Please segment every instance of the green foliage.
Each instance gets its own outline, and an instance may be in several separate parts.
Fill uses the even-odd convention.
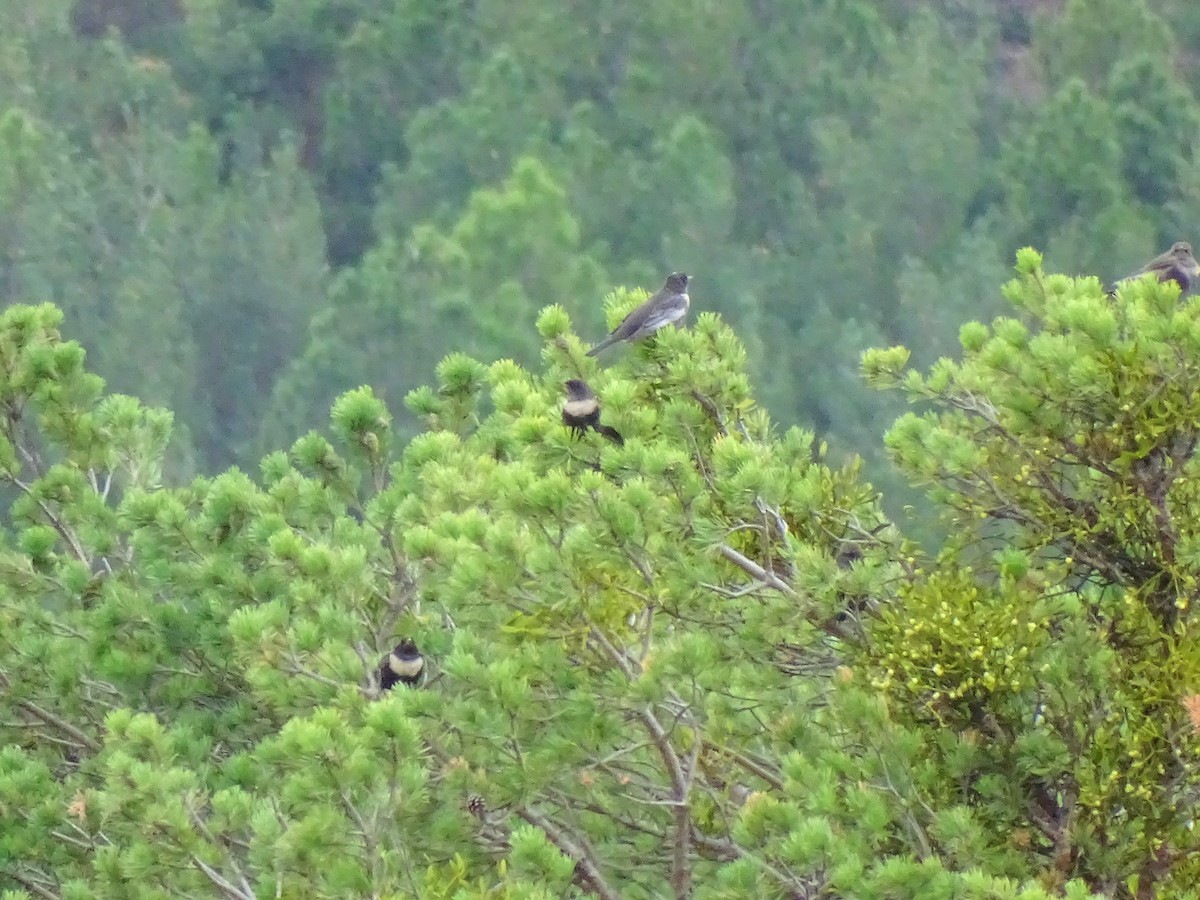
[[[232,135],[224,148],[193,119],[192,99],[181,90],[169,65],[157,58],[135,56],[113,43],[84,44],[72,55],[43,49],[70,40],[60,21],[28,19],[11,32],[25,36],[24,53],[13,53],[14,81],[0,90],[11,180],[5,198],[5,295],[10,303],[51,301],[62,308],[100,371],[118,388],[175,408],[184,429],[177,464],[188,470],[191,459],[218,465],[241,457],[282,363],[298,353],[311,316],[325,296],[324,240],[316,198],[296,159],[278,139]]]
[[[1141,202],[1156,205],[1171,200],[1177,191],[1180,175],[1192,158],[1192,143],[1186,136],[1200,127],[1200,112],[1196,108],[1190,91],[1180,83],[1162,56],[1145,54],[1123,60],[1114,66],[1109,83],[1109,93],[1113,103],[1125,160],[1124,176]]]
[[[396,400],[430,378],[435,360],[452,347],[435,336],[465,330],[465,305],[479,316],[479,288],[430,279],[391,298],[431,328],[375,328],[388,342],[330,340],[348,312],[344,284],[327,285],[321,249],[345,275],[375,262],[393,276],[410,248],[436,255],[437,245],[526,160],[535,160],[562,193],[561,211],[573,221],[572,255],[589,257],[589,277],[529,288],[514,221],[473,234],[458,265],[483,273],[498,312],[473,354],[528,360],[520,324],[536,306],[583,296],[593,311],[615,281],[652,287],[671,269],[696,274],[698,305],[726,315],[748,342],[765,404],[784,420],[816,424],[834,448],[854,447],[878,483],[897,486],[868,439],[891,411],[845,378],[840,347],[952,331],[960,315],[903,279],[933,277],[965,282],[952,296],[972,313],[995,300],[983,288],[1015,242],[1038,242],[1061,268],[1116,277],[1186,233],[1198,207],[1189,138],[1195,118],[1195,13],[1177,0],[1074,4],[1042,14],[976,0],[931,3],[799,2],[776,9],[753,3],[632,5],[626,2],[436,4],[425,0],[166,4],[78,2],[27,9],[0,3],[5,46],[0,109],[20,107],[46,146],[16,221],[21,229],[11,300],[56,302],[113,386],[174,409],[180,424],[175,468],[252,465],[255,456],[317,420],[339,392],[368,381]],[[766,365],[803,345],[805,367]],[[830,403],[828,383],[854,399]],[[96,40],[109,23],[123,40]],[[135,324],[156,336],[139,344]],[[974,273],[974,253],[989,267]]]
[[[1028,550],[998,552],[992,589],[966,564],[968,531],[931,573],[887,522],[853,466],[838,471],[813,460],[813,436],[793,429],[777,437],[752,401],[741,344],[711,313],[629,349],[614,367],[598,371],[561,307],[542,314],[544,372],[452,354],[438,366],[439,385],[409,398],[430,429],[401,449],[387,408],[365,387],[340,397],[331,414],[334,443],[314,433],[264,460],[259,483],[236,470],[177,489],[158,484],[170,420],[122,396],[103,397],[77,346],[59,340],[55,310],[16,307],[0,318],[0,399],[28,412],[7,431],[15,543],[0,556],[7,752],[0,758],[0,798],[34,791],[42,806],[0,802],[4,878],[68,896],[136,891],[151,897],[220,889],[329,897],[369,891],[427,897],[659,896],[671,890],[706,897],[787,896],[817,887],[839,895],[1044,897],[1035,880],[1086,896],[1067,876],[1151,875],[1137,868],[1160,793],[1123,791],[1156,778],[1165,732],[1147,733],[1146,697],[1169,709],[1171,689],[1105,643],[1086,602],[1060,592],[1070,560],[1054,568]],[[566,376],[587,376],[626,444],[573,438],[556,419]],[[372,668],[399,633],[416,639],[433,670],[425,688],[380,696]],[[1056,844],[1028,802],[1054,796],[1075,789],[1078,871],[1047,868]],[[1131,590],[1109,602],[1133,629],[1151,623],[1149,595]],[[875,358],[875,381],[902,378],[904,352]],[[1164,313],[1163,290],[1137,284],[1132,295]],[[1077,710],[1092,710],[1082,735],[1063,726]],[[1097,832],[1120,798],[1126,819]],[[968,327],[963,342],[979,351],[990,339]],[[613,315],[640,299],[636,293],[611,298]],[[1044,724],[1027,727],[1034,705]]]
[[[1122,186],[1119,176],[1121,161],[1116,123],[1108,105],[1092,93],[1082,80],[1074,79],[1063,85],[1048,104],[1037,112],[1037,118],[1020,137],[1020,142],[1011,149],[1011,169],[1008,175],[1010,192],[1033,230],[1044,233],[1050,225],[1096,214],[1121,200]]]
[[[539,304],[561,299],[577,309],[591,300],[591,286],[603,279],[596,261],[581,253],[579,225],[567,209],[564,193],[542,165],[522,159],[504,185],[475,194],[465,214],[447,232],[424,224],[403,241],[397,236],[385,240],[354,269],[343,272],[332,288],[332,305],[313,320],[309,348],[293,365],[277,387],[263,429],[263,448],[287,434],[297,421],[315,425],[337,392],[368,383],[380,397],[399,400],[454,346],[463,346],[486,358],[506,356],[529,363],[539,351],[530,328]],[[514,324],[525,322],[526,334],[514,341]],[[599,330],[599,308],[588,320]]]
[[[430,0],[407,0],[385,4],[371,4],[347,34],[343,47],[332,62],[333,69],[323,93],[324,126],[320,163],[331,258],[345,263],[359,256],[370,242],[374,191],[382,161],[403,159],[408,151],[407,131],[414,117],[458,87],[458,60],[473,47],[468,27],[469,6]]]
[[[825,117],[815,130],[819,163],[826,173],[823,200],[832,215],[844,219],[838,228],[852,240],[838,258],[828,260],[831,272],[866,289],[860,302],[877,317],[882,292],[891,292],[897,266],[907,255],[924,260],[942,258],[967,221],[967,208],[980,181],[979,107],[984,85],[978,63],[988,47],[982,39],[963,46],[952,41],[946,26],[930,13],[917,18],[883,51],[880,71],[867,87],[872,105],[857,135],[853,119]]]
[[[1113,298],[1095,280],[1044,274],[1037,253],[1018,254],[1018,276],[1004,290],[1019,315],[963,327],[963,362],[939,361],[925,376],[904,370],[906,353],[873,351],[863,362],[872,380],[932,405],[932,412],[902,416],[886,439],[899,465],[946,507],[956,541],[933,569],[921,572],[874,628],[873,683],[886,692],[905,720],[940,730],[937,765],[954,765],[993,835],[1028,833],[1059,859],[1067,846],[1080,855],[1069,869],[1096,884],[1155,884],[1163,896],[1195,883],[1195,840],[1190,827],[1199,775],[1197,743],[1184,711],[1200,670],[1193,611],[1197,514],[1194,475],[1200,372],[1194,362],[1200,343],[1200,305],[1178,299],[1178,288],[1144,279],[1125,283]]]
[[[11,785],[44,784],[44,816],[3,806],[7,873],[24,884],[72,883],[77,890],[175,895],[223,884],[327,897],[374,889],[426,896],[546,896],[578,891],[646,897],[688,883],[702,896],[782,896],[817,878],[839,891],[896,881],[895,864],[914,849],[896,806],[880,805],[861,780],[874,764],[859,760],[860,725],[883,747],[893,734],[877,701],[834,667],[875,591],[898,573],[888,554],[904,551],[855,473],[812,462],[812,436],[792,430],[777,439],[751,399],[739,343],[713,315],[627,351],[623,366],[597,373],[560,310],[542,316],[547,372],[536,377],[508,361],[485,366],[458,354],[439,366],[440,386],[412,402],[432,415],[433,428],[394,458],[389,412],[367,389],[342,396],[331,414],[337,446],[314,434],[264,461],[261,486],[236,470],[177,489],[160,487],[142,455],[160,456],[168,438],[165,421],[124,398],[101,399],[76,347],[57,338],[53,311],[15,308],[0,321],[9,402],[32,396],[44,442],[63,461],[42,468],[23,434],[11,433],[19,544],[1,568],[7,642],[3,665]],[[623,447],[576,440],[555,420],[562,379],[582,366],[605,400],[605,417],[627,436]],[[380,702],[370,669],[399,632],[416,638],[435,671],[426,690],[398,690]],[[872,834],[834,851],[819,822],[831,814],[848,828],[856,809],[869,816]],[[812,776],[858,770],[843,810]],[[908,895],[919,896],[926,881],[959,877],[938,866],[904,876]],[[670,862],[654,851],[671,840],[685,849]],[[946,843],[966,840],[948,818]],[[54,828],[79,840],[45,843]]]
[[[180,426],[173,469],[252,466],[257,455],[319,420],[339,392],[370,382],[393,403],[426,380],[459,331],[480,359],[530,359],[523,323],[537,306],[580,298],[594,314],[614,282],[652,287],[671,269],[695,274],[697,306],[722,313],[744,335],[764,402],[781,420],[814,424],[836,451],[852,447],[890,494],[899,486],[869,439],[892,411],[848,377],[841,348],[952,333],[963,311],[995,303],[987,289],[1014,242],[1037,242],[1062,269],[1117,277],[1182,236],[1200,207],[1188,136],[1195,128],[1193,12],[1175,0],[1069,5],[1047,15],[976,0],[922,4],[839,2],[688,4],[429,3],[425,0],[168,4],[77,2],[27,11],[0,3],[5,45],[0,108],[20,107],[45,145],[20,204],[12,302],[56,302],[113,386],[174,409]],[[467,235],[455,232],[509,177],[533,160],[553,183],[572,234],[560,245],[588,264],[573,276],[527,284],[529,246],[520,205],[491,210],[495,224]],[[345,296],[384,296],[402,310],[379,318]],[[951,311],[920,284],[927,278],[956,280]],[[430,260],[479,275],[451,280],[425,272]],[[348,280],[327,281],[322,250]],[[356,314],[369,337],[347,341]],[[549,242],[565,236],[558,223],[543,222]],[[769,365],[804,351],[805,366]],[[107,22],[123,40],[96,40]]]
[[[1190,890],[1195,744],[1180,701],[1194,698],[1193,303],[1156,284],[1128,284],[1110,301],[1096,280],[1046,275],[1031,250],[1018,256],[1018,281],[999,294],[1014,244],[1036,243],[1059,270],[1115,279],[1190,232],[1200,212],[1200,162],[1193,152],[1200,17],[1185,0],[996,4],[984,0],[550,4],[541,1],[12,2],[0,15],[0,477],[6,514],[0,540],[0,728],[0,887],[41,895],[568,896],[1145,896]],[[582,351],[674,269],[696,275],[689,325],[593,362]],[[920,556],[882,515],[914,501],[877,441],[905,399],[916,405],[888,438],[902,471],[949,510],[940,532],[919,516],[905,525],[936,552]],[[587,377],[626,444],[568,439],[557,419],[563,379]],[[429,687],[374,702],[378,656],[402,636],[416,638],[431,660]],[[870,382],[903,390],[884,397],[864,389],[851,362],[865,346],[900,343],[865,359]]]
[[[1089,86],[1098,87],[1123,61],[1145,53],[1159,55],[1173,50],[1173,14],[1164,17],[1154,13],[1148,0],[1067,0],[1061,16],[1041,18],[1034,43],[1051,84],[1059,86],[1074,78],[1082,78]]]

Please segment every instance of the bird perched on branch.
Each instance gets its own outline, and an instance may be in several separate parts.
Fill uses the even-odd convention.
[[[685,317],[690,305],[690,299],[686,288],[691,277],[684,273],[672,273],[658,291],[646,301],[630,312],[610,334],[587,352],[587,356],[595,356],[602,350],[617,342],[638,340],[648,336],[667,325],[677,323]]]
[[[562,409],[562,421],[576,437],[582,436],[587,429],[591,428],[618,445],[624,445],[623,439],[618,431],[600,422],[600,404],[598,398],[586,382],[579,379],[572,379],[565,382],[567,397]]]
[[[1188,242],[1177,242],[1167,251],[1152,260],[1136,272],[1119,280],[1117,284],[1150,273],[1154,274],[1160,282],[1175,281],[1179,286],[1182,294],[1188,293],[1190,289],[1200,283],[1200,265],[1194,256],[1192,247]],[[1116,284],[1108,293],[1115,294]]]
[[[389,690],[399,683],[409,686],[418,685],[425,668],[425,661],[413,641],[407,638],[400,641],[390,653],[383,657],[379,665],[379,677],[381,690]]]

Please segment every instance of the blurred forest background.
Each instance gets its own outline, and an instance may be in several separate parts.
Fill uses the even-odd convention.
[[[996,314],[1017,247],[1043,248],[1049,270],[1120,277],[1177,239],[1199,240],[1200,202],[1200,3],[1180,0],[491,0],[0,0],[0,289],[5,303],[53,301],[111,388],[175,410],[179,431],[173,476],[244,466],[326,420],[335,396],[368,383],[401,415],[405,392],[432,379],[435,363],[449,351],[535,363],[541,342],[533,324],[540,307],[561,302],[586,341],[605,333],[602,297],[617,284],[655,289],[671,269],[694,274],[693,310],[717,310],[732,323],[752,352],[757,394],[781,424],[814,426],[836,452],[862,453],[875,484],[894,492],[878,448],[897,401],[864,388],[856,367],[861,349],[903,341],[923,364],[955,349],[959,323]]]

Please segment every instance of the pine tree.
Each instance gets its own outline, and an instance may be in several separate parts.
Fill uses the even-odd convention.
[[[1003,829],[1016,801],[976,811],[958,795],[963,755],[940,760],[954,733],[932,730],[919,703],[908,713],[880,671],[901,640],[888,635],[930,583],[966,593],[980,588],[958,568],[926,578],[921,559],[879,512],[876,494],[852,466],[834,469],[814,458],[812,435],[793,429],[779,436],[752,400],[740,342],[711,313],[633,347],[609,369],[597,370],[561,307],[542,312],[543,370],[450,355],[438,367],[438,387],[415,391],[407,402],[429,431],[401,447],[388,410],[367,388],[346,393],[333,407],[330,438],[313,433],[264,459],[257,481],[236,470],[174,489],[158,483],[170,416],[103,392],[76,345],[61,340],[54,309],[15,307],[0,317],[0,394],[6,410],[0,476],[14,493],[12,543],[0,555],[4,634],[0,799],[0,876],[10,885],[67,896],[116,894],[339,897],[367,893],[437,897],[787,897],[817,890],[840,895],[981,896],[1048,897],[1033,885],[1047,852]],[[582,373],[593,385],[626,444],[574,437],[558,422],[562,380]],[[400,633],[416,641],[432,669],[424,686],[380,693],[374,668]],[[620,291],[609,300],[614,319],[643,296]],[[1050,749],[1022,746],[1011,757],[1044,760]]]
[[[1200,652],[1195,635],[1195,534],[1200,524],[1194,484],[1200,369],[1195,361],[1200,305],[1179,302],[1177,286],[1131,282],[1109,300],[1097,279],[1046,274],[1035,251],[1018,254],[1018,278],[1004,289],[1014,314],[962,327],[963,361],[941,360],[925,375],[902,371],[907,354],[902,348],[868,354],[865,365],[872,378],[932,407],[899,420],[886,439],[900,466],[945,507],[953,540],[872,627],[871,682],[887,695],[893,716],[924,736],[930,766],[956,772],[955,784],[943,783],[943,801],[959,803],[975,837],[992,834],[988,854],[1042,857],[1041,881],[1056,890],[1069,877],[1080,877],[1102,893],[1128,897],[1185,896],[1197,881],[1197,842],[1191,827],[1200,779],[1194,709]]]

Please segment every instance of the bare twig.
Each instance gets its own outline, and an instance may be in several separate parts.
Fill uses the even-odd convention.
[[[45,900],[60,900],[60,896],[44,887],[39,883],[10,869],[3,869],[2,874],[18,882],[25,888]]]
[[[237,900],[256,900],[254,893],[236,886],[226,879],[218,872],[194,854],[192,860],[194,864],[214,885],[218,887],[225,896]]]
[[[59,717],[28,700],[22,700],[17,703],[18,707],[29,713],[48,725],[71,737],[76,742],[94,753],[100,751],[101,747],[99,743],[82,731]]]
[[[747,771],[764,781],[775,790],[783,790],[783,780],[778,770],[764,761],[756,760],[747,754],[725,747],[721,747],[709,741],[704,740],[704,749],[734,762]]]
[[[723,544],[718,546],[718,550],[725,558],[756,578],[795,599],[800,599],[798,594],[785,582],[772,572],[770,572],[733,548]]]

